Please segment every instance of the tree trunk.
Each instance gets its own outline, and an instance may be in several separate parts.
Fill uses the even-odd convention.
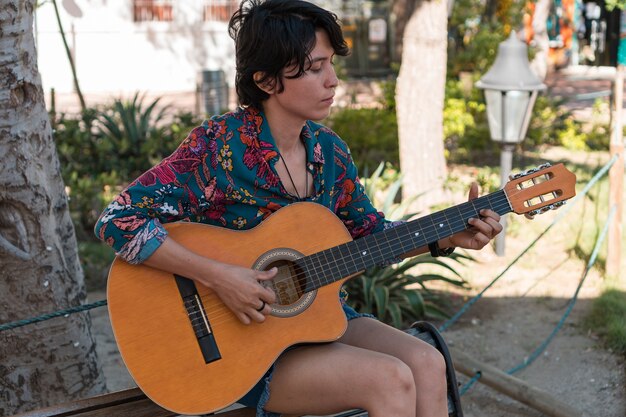
[[[401,170],[403,174],[403,197],[419,196],[413,209],[420,210],[442,201],[443,194],[440,190],[447,173],[443,143],[443,113],[445,90],[447,47],[447,2],[440,0],[420,1],[408,22],[404,31],[402,61],[397,84],[396,95]]]
[[[33,12],[35,0],[0,0],[0,266],[0,324],[84,303],[86,296],[83,276],[77,253],[77,246],[60,171],[37,66],[33,32]],[[90,329],[91,320],[86,312],[0,332],[0,416],[103,392],[106,387],[97,362],[94,342]]]

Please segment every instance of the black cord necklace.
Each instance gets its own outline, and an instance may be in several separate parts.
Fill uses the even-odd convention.
[[[301,200],[302,198],[299,193],[291,174],[289,169],[281,153],[279,151],[278,153],[279,157],[283,163],[290,181],[295,191],[297,198]],[[305,199],[308,195],[308,172],[306,168],[306,158],[305,160]]]

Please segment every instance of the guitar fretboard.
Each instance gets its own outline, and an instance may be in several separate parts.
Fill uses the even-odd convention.
[[[404,254],[433,242],[462,231],[470,227],[468,220],[473,217],[478,217],[481,209],[490,209],[501,215],[508,213],[512,210],[504,189],[400,225],[338,246],[321,251],[298,260],[299,266],[306,272],[307,278],[306,291],[310,291],[339,280],[362,271],[370,267],[395,259]]]

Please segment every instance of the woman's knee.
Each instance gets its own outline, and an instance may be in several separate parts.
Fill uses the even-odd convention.
[[[446,363],[444,358],[440,351],[430,345],[420,347],[420,349],[414,349],[407,360],[407,364],[409,365],[417,379],[423,379],[428,381],[439,380],[445,380],[446,376]]]
[[[413,372],[410,366],[401,360],[391,356],[379,359],[373,366],[366,366],[373,372],[377,382],[376,390],[380,393],[386,392],[390,392],[395,394],[414,395],[415,391],[415,381]]]

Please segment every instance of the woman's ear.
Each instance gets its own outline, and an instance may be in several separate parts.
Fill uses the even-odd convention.
[[[264,79],[265,73],[260,71],[254,72],[253,78],[257,87],[268,94],[272,94],[275,93],[276,85],[276,80],[271,78]]]

